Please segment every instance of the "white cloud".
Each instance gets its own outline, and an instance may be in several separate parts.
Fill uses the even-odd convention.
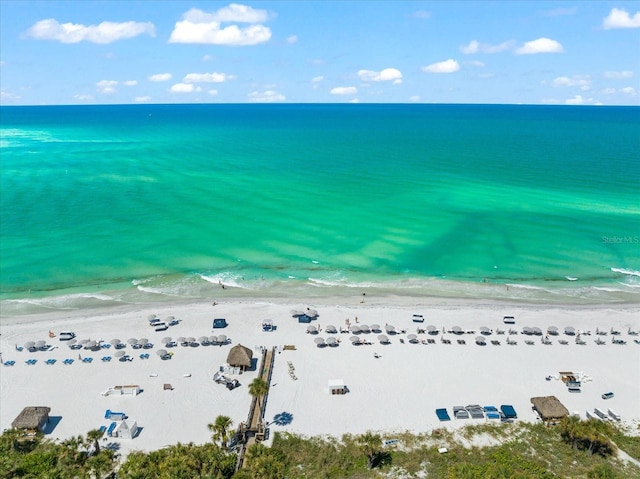
[[[324,80],[324,77],[322,76],[317,76],[313,78],[312,77],[311,82],[316,83],[320,82]]]
[[[610,12],[608,16],[603,19],[603,29],[610,29],[635,28],[640,28],[640,11],[636,12],[632,17],[626,10],[614,8]]]
[[[414,18],[421,19],[428,19],[432,16],[430,12],[428,11],[423,10],[420,10],[413,12],[411,16]]]
[[[170,91],[173,93],[190,93],[195,91],[195,87],[194,84],[180,83],[176,83],[178,84],[175,84],[170,87]]]
[[[77,94],[72,97],[75,99],[81,101],[90,101],[94,99],[94,98],[92,95],[88,94]]]
[[[335,95],[352,95],[357,93],[358,89],[357,88],[353,86],[348,86],[350,87],[336,87],[330,90],[330,94]]]
[[[596,101],[592,98],[585,98],[580,95],[575,95],[573,98],[567,99],[564,102],[565,104],[570,105],[600,105],[601,103]]]
[[[398,84],[402,82],[402,73],[398,70],[394,68],[386,68],[379,72],[375,71],[361,69],[357,73],[362,81],[373,81],[377,82],[384,81],[393,81],[393,84]]]
[[[27,35],[35,39],[44,40],[55,40],[65,43],[77,43],[83,41],[87,41],[100,44],[108,44],[123,39],[132,38],[142,34],[147,34],[155,38],[155,28],[153,24],[148,22],[144,23],[131,21],[125,22],[103,22],[97,25],[87,25],[68,23],[60,23],[54,19],[45,19],[37,22],[27,30]]]
[[[254,45],[266,42],[271,38],[271,30],[267,27],[260,24],[268,19],[268,13],[264,10],[257,10],[244,5],[231,4],[212,13],[207,13],[195,8],[191,9],[184,14],[182,20],[176,23],[169,40],[170,43],[186,43],[241,46]],[[242,28],[235,24],[223,27],[222,24],[231,22],[242,23],[249,23],[250,25]]]
[[[219,95],[218,94],[218,90],[216,89],[211,89],[210,91],[209,89],[207,93],[213,96]]]
[[[630,87],[624,87],[620,89],[621,92],[632,96],[636,96],[637,94],[637,92],[635,88],[628,86]]]
[[[286,42],[289,44],[294,44],[298,42],[298,36],[296,35],[292,35],[288,37],[287,36]]]
[[[409,101],[414,103],[419,102],[421,101],[421,97],[418,95],[414,95],[409,98]]]
[[[281,102],[286,100],[286,97],[284,95],[273,90],[267,90],[262,92],[256,91],[251,92],[248,96],[249,102],[266,103]]]
[[[148,102],[151,100],[151,96],[138,96],[136,97],[135,97],[134,101],[140,103]]]
[[[213,73],[190,73],[186,75],[183,79],[183,83],[198,83],[202,82],[211,83],[222,83],[226,81],[231,80],[237,78],[233,75],[229,75],[225,73],[211,72]]]
[[[563,76],[555,78],[552,82],[551,85],[555,87],[573,87],[578,86],[581,90],[585,91],[590,89],[591,81],[591,77],[588,75],[574,75],[571,77]]]
[[[160,74],[155,74],[148,77],[149,80],[153,82],[161,82],[168,81],[172,78],[172,74],[170,73],[158,73]]]
[[[606,78],[611,79],[625,79],[630,78],[634,76],[634,73],[631,71],[606,71],[608,72],[604,72],[603,76]]]
[[[123,85],[128,86],[135,86],[139,83],[135,80],[134,80],[123,81]]]
[[[97,81],[96,85],[98,92],[103,94],[107,94],[114,93],[116,90],[116,86],[118,85],[118,81],[112,80],[102,80],[98,82]]]
[[[506,41],[502,43],[496,45],[492,45],[487,43],[481,43],[477,40],[473,40],[469,42],[469,44],[460,46],[460,51],[464,54],[487,53],[487,54],[498,53],[510,49],[513,45],[513,41]]]
[[[360,100],[357,98],[356,98],[349,100],[348,104],[349,103],[351,103],[355,104],[360,103]]]
[[[466,61],[468,62],[464,62],[464,63],[474,67],[483,68],[486,66],[484,62],[478,61]]]
[[[204,62],[206,62],[214,60],[216,58],[212,55],[207,54],[203,56],[201,60]]]
[[[11,101],[18,100],[22,97],[21,96],[5,90],[0,90],[0,100]]]
[[[554,40],[547,38],[542,37],[538,39],[526,42],[522,46],[516,50],[516,54],[521,55],[527,54],[550,53],[560,53],[564,51],[562,45],[558,42]]]
[[[444,61],[431,64],[427,66],[421,67],[422,71],[430,73],[452,73],[458,71],[460,67],[458,62],[452,59],[449,59]]]

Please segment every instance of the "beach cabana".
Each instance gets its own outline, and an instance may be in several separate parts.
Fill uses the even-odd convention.
[[[127,423],[127,421],[123,420],[117,425],[112,433],[112,437],[115,437],[129,439],[133,439],[136,435],[138,431],[138,427],[135,421],[131,424]]]
[[[252,350],[240,344],[238,344],[231,348],[228,355],[227,359],[227,363],[232,367],[239,367],[244,371],[252,367],[252,362],[253,354]]]
[[[546,396],[544,397],[534,397],[530,399],[534,409],[545,423],[556,422],[569,415],[569,410],[554,396]]]
[[[42,432],[45,426],[49,421],[49,414],[51,409],[48,407],[39,406],[41,407],[25,407],[12,423],[12,428],[23,430],[26,434],[34,434],[38,432]]]
[[[343,395],[347,393],[348,389],[345,383],[342,379],[333,379],[328,381],[328,387],[330,395]]]

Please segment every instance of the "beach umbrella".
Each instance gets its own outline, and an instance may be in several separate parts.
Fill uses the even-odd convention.
[[[164,337],[161,341],[161,343],[165,344],[171,342],[172,340],[172,338],[170,337]]]
[[[371,331],[376,332],[380,331],[380,326],[377,324],[372,324],[370,327]]]
[[[461,327],[459,326],[453,326],[451,330],[452,332],[453,333],[457,335],[463,334],[463,331]],[[429,329],[427,330],[431,333],[429,334],[434,334],[431,329],[430,331]],[[433,331],[437,331],[434,326],[433,329],[434,327]]]
[[[487,327],[485,326],[481,326],[480,329],[481,334],[485,335],[489,335],[491,334],[491,330]]]
[[[311,325],[310,324],[307,328],[307,333],[313,333],[311,334],[317,333],[317,328],[315,326]]]
[[[396,328],[392,325],[387,324],[385,327],[385,329],[388,334],[392,334],[396,332],[395,329]]]
[[[68,341],[67,340],[67,345],[71,346],[75,344],[77,341],[76,339],[72,339]]]
[[[152,314],[148,316],[148,320],[150,321],[156,319],[157,317],[157,315],[156,314]]]
[[[307,310],[305,314],[308,316],[313,318],[318,316],[318,312],[314,309],[307,308]]]
[[[193,337],[187,337],[186,341],[190,343],[192,343],[196,342],[195,338]]]
[[[303,311],[299,310],[291,310],[290,312],[293,317],[301,316],[305,314]]]
[[[213,335],[208,338],[209,342],[213,344],[217,342],[217,336]]]
[[[143,345],[148,343],[150,341],[146,338],[140,338],[137,342],[137,344],[141,344]]]
[[[33,348],[35,346],[35,342],[33,341],[26,341],[28,342],[24,343],[24,348],[29,349]]]
[[[41,348],[45,346],[46,345],[46,341],[43,340],[39,340],[35,342],[35,347],[37,348]]]
[[[135,338],[129,338],[127,341],[128,344],[132,345],[137,343],[137,339]]]
[[[356,336],[352,336],[351,338],[350,336],[350,341],[354,344],[359,344],[360,342],[360,338]]]
[[[83,345],[87,344],[90,340],[88,339],[83,339],[79,341],[78,344]]]
[[[572,326],[568,326],[564,328],[564,333],[567,335],[575,335],[576,333],[576,332],[575,328],[571,327]]]
[[[114,355],[114,356],[119,358],[120,357],[124,356],[126,354],[125,351],[117,351]]]
[[[329,333],[337,333],[337,330],[335,326],[333,325],[327,325],[325,329],[326,332]]]
[[[338,345],[338,342],[336,338],[332,336],[326,338],[326,344],[330,346],[334,346]]]
[[[361,332],[361,327],[358,325],[354,324],[349,327],[350,332],[357,334]]]
[[[156,351],[156,354],[161,357],[169,353],[167,351],[166,349],[160,349]]]
[[[438,334],[438,332],[437,328],[433,325],[428,325],[426,329],[429,334],[433,335]]]
[[[198,338],[198,342],[200,342],[202,344],[209,343],[209,341],[208,337],[204,336],[202,336]]]
[[[522,333],[528,335],[534,334],[533,333],[533,331],[531,327],[525,326],[524,328],[523,326]]]
[[[175,317],[173,316],[168,316],[166,319],[167,323],[168,322],[175,320]]]
[[[382,334],[378,336],[378,340],[383,344],[389,343],[389,340],[387,336],[383,334]]]
[[[91,349],[96,347],[97,346],[97,342],[95,341],[88,341],[84,346],[85,349]]]
[[[417,335],[415,334],[409,334],[408,333],[407,338],[410,342],[417,342]]]
[[[179,343],[183,343],[187,341],[188,340],[184,337],[178,337],[176,341]]]
[[[558,328],[555,326],[549,326],[547,329],[548,334],[555,335],[559,334],[558,333]]]
[[[360,327],[361,332],[366,333],[370,333],[371,331],[370,327],[369,326],[365,324],[361,324]]]
[[[533,327],[532,329],[532,333],[539,336],[542,335],[542,331],[541,328],[537,327]]]
[[[111,344],[114,345],[121,343],[121,340],[116,338],[110,341]]]
[[[223,334],[219,335],[218,335],[216,339],[217,342],[223,344],[227,342],[227,336]]]
[[[325,342],[324,338],[320,337],[318,337],[314,339],[315,344],[318,344],[316,345],[321,346],[325,344]]]
[[[485,345],[486,343],[486,341],[484,337],[482,336],[478,336],[475,338],[475,342],[479,345]]]

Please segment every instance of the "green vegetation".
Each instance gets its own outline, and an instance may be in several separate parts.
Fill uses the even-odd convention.
[[[15,430],[5,431],[0,438],[0,478],[105,479],[117,468],[119,479],[314,479],[349,478],[434,477],[446,479],[545,479],[549,478],[584,479],[615,479],[640,478],[640,468],[635,464],[617,459],[616,446],[637,460],[640,449],[640,437],[611,424],[567,418],[558,427],[548,427],[541,423],[487,424],[474,425],[455,431],[440,428],[424,434],[398,433],[391,436],[370,432],[360,435],[345,435],[340,438],[328,437],[307,437],[286,433],[275,433],[271,447],[260,444],[252,445],[246,452],[243,470],[234,473],[237,456],[226,449],[232,419],[220,415],[208,427],[212,433],[212,442],[203,445],[179,444],[148,453],[134,452],[119,466],[114,452],[107,447],[99,448],[96,443],[100,436],[95,431],[60,442],[51,441],[40,436],[25,439]],[[440,453],[441,448],[446,448],[447,453]]]

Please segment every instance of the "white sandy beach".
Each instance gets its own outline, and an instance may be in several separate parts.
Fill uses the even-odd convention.
[[[640,312],[638,306],[551,306],[407,298],[366,298],[366,304],[344,298],[294,302],[283,300],[229,301],[213,306],[209,303],[165,305],[1,318],[0,346],[3,362],[15,360],[15,366],[0,365],[0,429],[7,429],[25,406],[50,406],[53,428],[48,437],[63,439],[112,422],[104,418],[105,409],[124,412],[143,429],[135,439],[114,439],[123,455],[132,450],[153,450],[178,442],[202,443],[211,439],[206,425],[222,414],[232,417],[234,427],[247,418],[251,398],[246,387],[258,374],[253,370],[236,377],[242,385],[231,392],[211,378],[225,362],[230,347],[239,343],[250,348],[258,358],[260,347],[278,347],[265,414],[271,432],[288,431],[306,435],[360,433],[370,430],[391,434],[395,431],[425,432],[437,427],[454,428],[484,420],[455,420],[452,414],[452,406],[512,404],[520,420],[536,421],[529,398],[554,394],[570,410],[584,414],[595,407],[615,410],[627,424],[640,421],[640,345],[628,330],[640,331]],[[102,356],[114,355],[114,349],[73,351],[56,336],[64,330],[73,330],[79,339],[104,340],[147,337],[156,347],[145,351],[125,348],[134,358],[133,362],[101,361]],[[329,324],[344,328],[347,317],[353,325],[357,316],[359,324],[390,324],[407,332],[389,336],[390,344],[380,345],[377,333],[359,334],[373,345],[351,345],[351,333],[332,335],[341,339],[338,347],[318,347],[313,339],[328,336],[323,329]],[[232,340],[229,346],[172,347],[173,358],[163,362],[155,353],[164,337],[197,337],[223,333]],[[561,334],[549,337],[553,344],[543,345],[539,336],[496,335],[497,329],[510,330],[503,322],[504,315],[513,315],[517,323],[512,328],[557,326]],[[323,328],[318,335],[307,334],[307,326],[291,316],[291,309],[316,308],[320,317],[311,324]],[[419,334],[417,344],[410,343],[407,336],[431,324],[448,331],[454,326],[476,332],[459,336],[449,333],[435,335]],[[569,393],[564,384],[556,378],[561,370],[586,376],[581,393]],[[105,397],[99,393],[112,386],[137,383],[144,391],[137,396]],[[181,323],[157,333],[147,323],[150,315],[175,316]],[[15,346],[43,339],[56,348],[50,351],[17,351]],[[350,392],[343,396],[328,394],[327,382],[333,379],[343,379]],[[575,338],[562,334],[566,325],[592,334],[583,334],[586,345],[576,345]],[[624,345],[612,344],[612,335],[596,336],[595,329],[620,330]],[[474,343],[482,325],[494,330],[483,347]],[[446,407],[453,420],[440,423],[434,409]],[[230,326],[213,331],[212,319],[218,317],[226,318]],[[276,331],[262,332],[264,319],[273,319]],[[412,314],[424,314],[424,323],[412,323]],[[603,401],[600,395],[611,390],[616,395]],[[289,361],[294,365],[296,381],[289,375]],[[90,364],[78,360],[78,355],[94,358]],[[75,358],[73,365],[62,364],[65,358]],[[281,350],[283,345],[295,345],[296,350]],[[594,342],[599,336],[607,342],[602,346]],[[170,392],[162,388],[166,382],[174,387]],[[422,344],[428,338],[435,339],[435,344]],[[58,360],[51,366],[44,362],[51,358]],[[24,362],[29,359],[39,360],[32,366]],[[518,345],[505,344],[508,336]],[[558,344],[560,339],[569,340],[567,345]],[[146,351],[150,359],[138,358]],[[275,416],[286,420],[273,422]],[[442,338],[452,341],[443,345]]]

